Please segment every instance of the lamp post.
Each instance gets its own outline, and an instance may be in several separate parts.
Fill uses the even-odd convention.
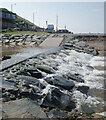
[[[11,5],[11,13],[13,10],[13,5],[16,5],[16,3],[12,4]]]
[[[33,13],[33,25],[34,23],[34,11]]]
[[[37,15],[37,10],[36,12],[34,12],[33,13],[33,25],[35,21],[35,13],[36,13]]]

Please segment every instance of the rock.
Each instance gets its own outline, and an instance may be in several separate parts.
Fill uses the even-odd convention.
[[[8,92],[14,95],[17,95],[19,90],[20,89],[15,88],[11,88],[7,90]]]
[[[62,46],[66,49],[74,47],[73,46],[73,45],[69,43],[66,43]]]
[[[89,66],[86,66],[88,69],[92,71],[93,70],[95,69],[93,67],[88,65]]]
[[[67,75],[62,75],[68,79],[70,79],[77,82],[82,82],[83,84],[84,80],[78,76],[80,75],[78,74],[74,74],[76,75],[68,73]]]
[[[38,85],[39,84],[39,80],[33,77],[26,76],[20,75],[16,78],[21,81],[22,81],[27,84],[34,84]]]
[[[78,90],[84,94],[87,94],[89,89],[89,87],[87,86],[78,86],[77,90]]]
[[[38,65],[37,68],[38,69],[49,74],[55,73],[54,72],[53,68],[46,65]]]
[[[9,98],[11,99],[9,100],[16,100],[16,99],[15,95],[11,94]]]
[[[50,84],[62,87],[63,88],[68,90],[72,89],[75,85],[73,82],[66,79],[62,77],[58,76],[54,76],[52,79],[52,77],[48,78],[45,79],[47,83],[48,82]]]
[[[11,56],[4,56],[3,58],[2,56],[2,61],[9,59],[11,59]]]
[[[15,85],[17,85],[13,82],[10,82],[6,81],[2,78],[0,78],[0,83],[2,86],[2,88],[7,90],[10,89],[15,89]]]
[[[83,104],[82,106],[81,104],[81,109],[82,113],[87,115],[88,116],[89,116],[95,113],[95,112],[92,108],[87,105],[89,104]]]
[[[36,70],[28,70],[26,71],[30,73],[32,77],[38,78],[42,78],[42,76],[41,72],[40,72]]]
[[[68,116],[68,114],[64,112],[62,112],[58,110],[51,110],[48,114],[50,118],[63,118],[67,116]]]
[[[71,111],[74,107],[75,109],[75,103],[74,102],[70,100],[70,96],[66,94],[65,94],[62,92],[57,88],[51,88],[51,92],[48,93],[44,99],[43,103],[41,104],[44,106],[52,107],[53,109],[53,107],[68,111]]]
[[[99,53],[95,48],[94,51],[91,53],[95,56],[99,55]]]
[[[26,97],[30,96],[29,95],[29,90],[26,88],[22,88],[20,91],[20,95]]]
[[[2,118],[5,118],[6,115],[8,118],[15,118],[13,119],[18,118],[23,118],[23,116],[24,114],[34,116],[32,117],[39,118],[44,118],[42,119],[47,118],[47,116],[38,104],[33,101],[29,99],[19,99],[21,100],[16,100],[9,103],[10,104],[6,103],[3,103],[2,107],[3,105],[3,111],[4,111],[3,115],[4,117]]]
[[[90,46],[89,45],[89,49],[94,49],[94,47]]]

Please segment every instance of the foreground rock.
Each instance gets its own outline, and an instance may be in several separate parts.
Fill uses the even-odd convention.
[[[51,90],[46,96],[42,104],[43,106],[47,106],[51,108],[58,108],[62,110],[70,111],[76,107],[74,102],[72,101],[71,100],[71,96],[68,95],[63,93],[64,92],[62,92],[57,88],[52,88]]]
[[[54,72],[53,68],[46,65],[38,65],[37,68],[38,69],[49,74],[55,73]]]
[[[24,117],[29,118],[47,118],[47,116],[38,104],[37,104],[33,101],[29,99],[19,99],[21,100],[12,101],[14,102],[4,103],[3,106],[3,117],[6,118],[26,118]]]
[[[48,82],[48,83],[53,85],[62,87],[63,88],[68,90],[72,89],[75,85],[73,82],[66,79],[62,77],[58,76],[54,76],[52,77],[44,79]]]
[[[68,116],[68,114],[64,112],[62,112],[58,110],[52,110],[48,113],[50,119],[51,118],[63,118]]]
[[[87,94],[89,89],[89,87],[87,86],[78,86],[77,90],[78,90],[84,94]]]
[[[89,116],[95,113],[95,112],[92,108],[87,105],[89,104],[82,104],[81,107],[82,114],[83,113]]]

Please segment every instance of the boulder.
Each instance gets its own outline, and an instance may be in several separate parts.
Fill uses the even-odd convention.
[[[48,83],[53,85],[62,87],[63,88],[68,90],[72,89],[75,85],[73,82],[66,79],[62,77],[58,76],[52,76],[54,77],[46,78],[45,79],[47,83],[48,81]]]
[[[95,48],[94,51],[91,53],[95,56],[99,55],[99,53]]]
[[[4,56],[3,58],[2,56],[2,61],[9,59],[11,59],[11,56]]]
[[[37,68],[38,69],[49,74],[50,74],[54,73],[54,69],[52,67],[45,65],[38,65]]]
[[[38,78],[42,78],[42,76],[41,72],[40,72],[37,70],[33,70],[27,69],[26,71],[30,73],[32,77]]]
[[[18,77],[17,75],[17,80],[22,81],[26,84],[34,84],[38,85],[39,84],[39,80],[33,77],[21,75],[19,75]]]
[[[81,108],[82,113],[87,115],[88,116],[89,116],[95,113],[95,112],[91,107],[90,108],[88,104],[83,104],[82,103]]]
[[[13,119],[18,118],[23,118],[23,116],[26,117],[23,115],[27,115],[25,116],[29,115],[33,116],[35,118],[44,118],[42,119],[47,118],[47,116],[38,104],[33,101],[29,99],[19,99],[21,100],[16,100],[8,103],[4,103],[2,104],[4,113],[3,112],[3,117],[4,119],[6,115],[8,118],[15,118]]]
[[[68,79],[70,79],[77,82],[82,82],[83,84],[84,80],[78,76],[80,75],[78,74],[72,74],[68,73],[67,75],[62,75]]]
[[[78,86],[77,90],[83,93],[83,94],[87,94],[89,89],[89,87],[87,86]]]
[[[64,112],[62,112],[58,110],[51,110],[48,114],[50,118],[63,118],[67,116],[68,116],[68,114]]]
[[[30,96],[29,95],[29,90],[26,88],[22,88],[20,91],[20,95],[26,97]]]
[[[52,107],[57,108],[64,110],[69,111],[70,111],[75,108],[75,103],[74,102],[70,100],[70,96],[62,92],[57,88],[51,88],[51,92],[48,93],[44,99],[42,105],[44,106],[54,108]]]

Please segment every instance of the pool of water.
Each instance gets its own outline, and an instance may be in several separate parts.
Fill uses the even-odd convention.
[[[24,46],[26,47],[22,46],[14,46],[16,47],[8,46],[2,46],[1,48],[0,46],[0,51],[1,57],[10,55],[12,57],[16,57],[14,56],[22,57],[20,56],[25,57],[23,56],[27,57],[25,56],[31,56],[37,53],[43,52],[44,51],[49,49],[47,48],[48,49],[40,47],[34,47],[36,46],[31,47],[27,46],[28,47]]]

